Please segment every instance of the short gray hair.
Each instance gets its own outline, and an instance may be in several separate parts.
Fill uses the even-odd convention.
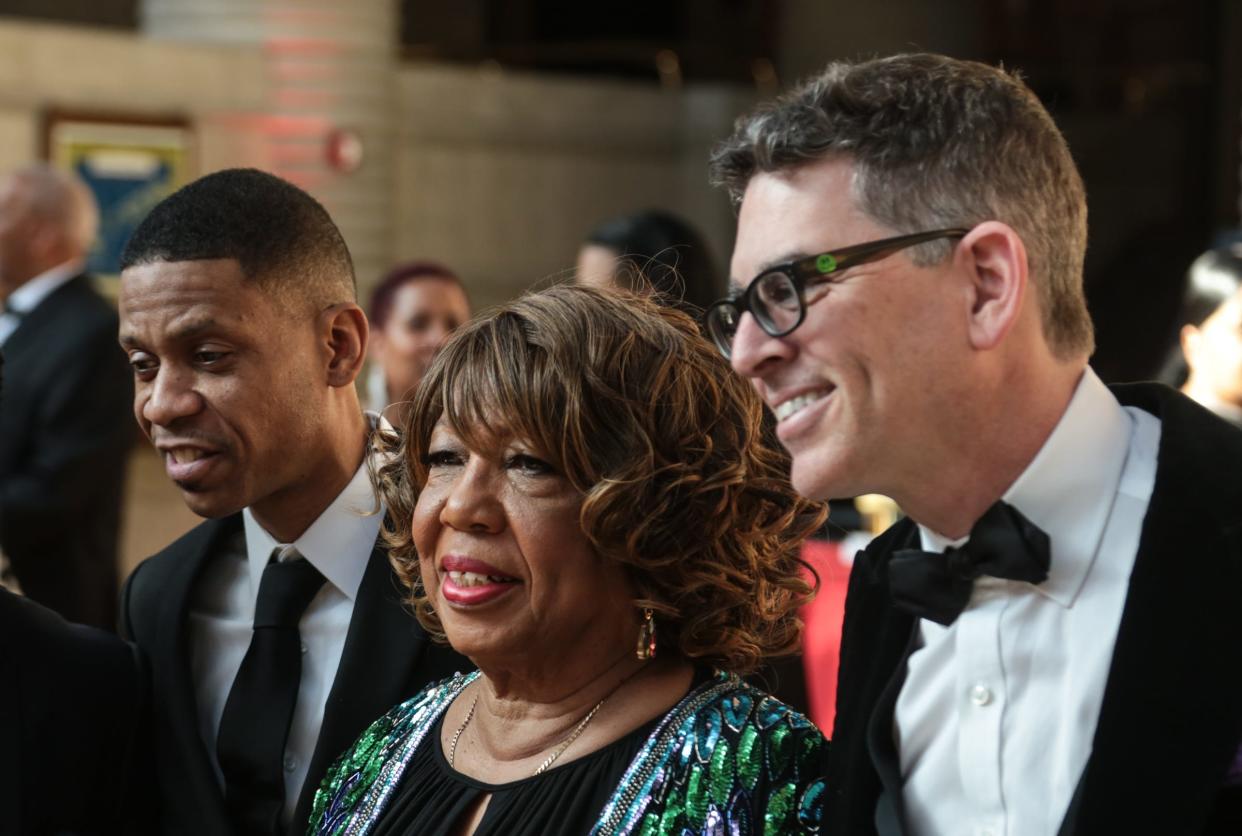
[[[725,186],[738,203],[753,175],[784,171],[836,155],[855,165],[853,195],[861,212],[901,234],[950,227],[970,227],[989,219],[1004,222],[1016,230],[1027,248],[1031,276],[1040,300],[1043,332],[1054,353],[1063,359],[1092,352],[1095,341],[1082,287],[1087,225],[1085,190],[1064,138],[1034,93],[1014,74],[984,64],[928,54],[911,54],[858,62],[834,62],[802,86],[737,121],[733,135],[714,150],[711,165],[713,183]],[[946,256],[949,245],[943,241],[920,245],[912,254],[918,264],[930,264]]]
[[[66,242],[81,256],[90,251],[98,231],[99,213],[94,196],[84,182],[74,174],[63,171],[45,163],[32,163],[18,169],[11,175],[19,188],[24,209],[44,222],[59,228]]]

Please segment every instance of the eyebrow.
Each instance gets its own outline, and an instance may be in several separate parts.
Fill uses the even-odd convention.
[[[730,278],[729,287],[736,294],[741,294],[754,279],[778,266],[785,265],[817,255],[818,252],[814,254],[799,250],[764,262],[756,272],[751,276],[744,283],[734,278]]]
[[[181,342],[200,336],[204,333],[212,331],[220,326],[214,318],[204,317],[179,324],[170,329],[163,335],[165,339],[174,342]],[[140,341],[131,333],[121,333],[119,337],[119,341],[123,347],[131,347],[139,345]]]

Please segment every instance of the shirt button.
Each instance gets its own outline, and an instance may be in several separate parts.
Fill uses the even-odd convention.
[[[970,699],[976,706],[981,707],[988,705],[992,701],[993,695],[989,688],[982,684],[977,684],[970,690]],[[980,831],[979,836],[988,836],[988,832]]]
[[[283,762],[283,767],[286,772],[291,773],[297,768],[297,760],[291,755],[285,755]]]
[[[301,642],[300,646],[300,650],[302,654],[306,654],[308,652],[308,648],[306,644]]]

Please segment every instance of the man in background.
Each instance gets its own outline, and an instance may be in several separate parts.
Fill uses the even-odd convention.
[[[117,548],[126,462],[133,431],[127,412],[133,389],[123,355],[115,346],[116,312],[92,288],[84,263],[97,231],[98,213],[91,194],[79,179],[43,164],[32,164],[0,179],[0,340],[8,362],[4,409],[0,411],[0,546],[23,593],[72,621],[114,629],[117,593]]]
[[[346,244],[326,211],[311,196],[277,177],[249,168],[214,172],[183,188],[155,207],[133,234],[121,259],[120,336],[135,378],[134,414],[190,509],[208,520],[137,568],[125,585],[121,626],[147,656],[152,669],[161,832],[172,834],[269,836],[305,832],[315,790],[332,762],[376,718],[429,683],[469,667],[468,660],[431,642],[406,608],[379,534],[384,515],[368,479],[370,422],[354,388],[366,354],[369,326],[356,300],[355,276]]]

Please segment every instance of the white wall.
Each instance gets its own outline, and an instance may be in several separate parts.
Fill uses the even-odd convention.
[[[0,20],[0,170],[6,170],[38,157],[42,145],[43,115],[48,109],[156,117],[187,117],[197,126],[197,155],[200,171],[248,163],[249,148],[239,145],[233,128],[222,116],[261,109],[265,96],[261,56],[258,51],[153,42],[131,34],[55,25]]]
[[[398,259],[428,257],[446,261],[467,278],[476,303],[487,304],[506,299],[537,282],[570,271],[580,241],[597,222],[620,213],[657,207],[683,214],[705,232],[723,266],[732,234],[732,213],[723,194],[707,186],[707,153],[711,143],[725,134],[736,114],[750,103],[746,93],[730,88],[700,87],[668,92],[648,85],[539,76],[433,65],[407,65],[399,71],[395,254]]]

